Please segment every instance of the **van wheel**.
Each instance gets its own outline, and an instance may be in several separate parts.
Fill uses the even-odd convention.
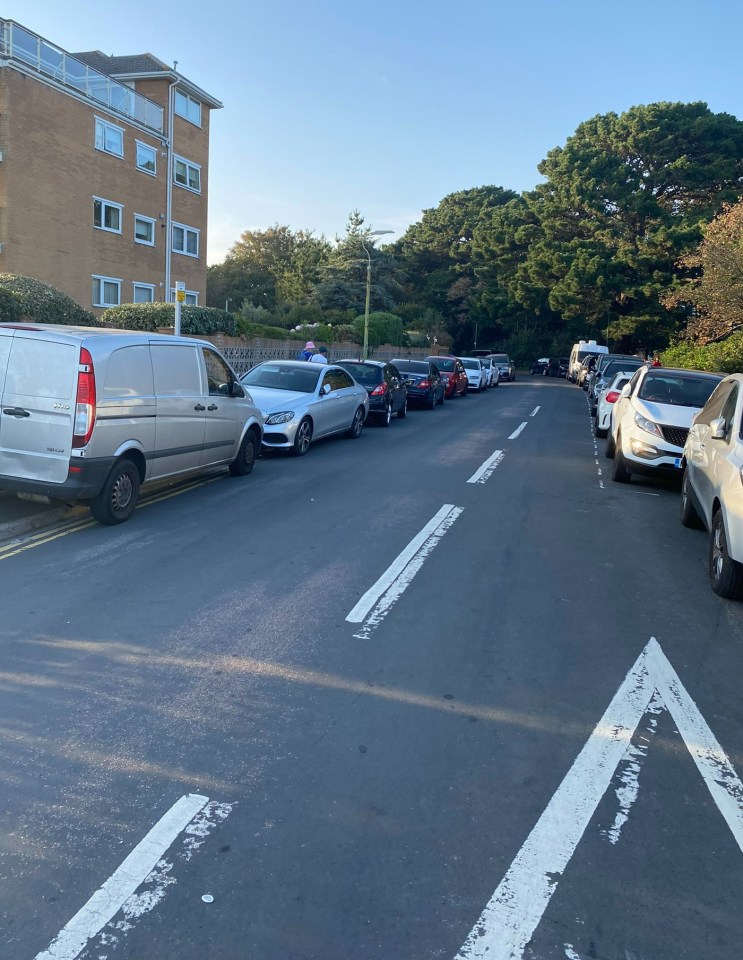
[[[121,459],[114,467],[109,474],[99,494],[90,504],[91,513],[98,522],[107,525],[113,525],[121,523],[129,519],[137,503],[140,486],[140,477],[138,469],[131,460]]]
[[[235,460],[229,464],[229,471],[234,476],[244,476],[249,474],[253,469],[257,456],[258,449],[255,435],[253,431],[249,430],[243,438]]]

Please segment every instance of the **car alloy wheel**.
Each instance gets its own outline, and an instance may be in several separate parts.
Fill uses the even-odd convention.
[[[711,588],[717,595],[726,599],[741,599],[743,595],[743,566],[732,559],[729,554],[722,512],[718,509],[713,518],[710,539],[708,569]]]

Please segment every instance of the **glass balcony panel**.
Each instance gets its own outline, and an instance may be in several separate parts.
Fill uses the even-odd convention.
[[[64,75],[64,54],[57,48],[41,40],[40,47],[40,70],[44,73],[57,80],[62,80]]]
[[[39,64],[38,38],[34,35],[15,24],[12,24],[12,33],[11,40],[13,56],[37,68]]]
[[[68,85],[86,94],[87,94],[87,80],[88,68],[82,63],[71,57],[67,56],[65,66],[65,80]]]

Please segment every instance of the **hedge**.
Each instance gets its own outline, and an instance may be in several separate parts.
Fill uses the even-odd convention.
[[[103,326],[102,322],[66,294],[49,284],[34,278],[12,274],[0,274],[0,290],[14,296],[20,308],[20,317],[30,322],[70,325]],[[0,308],[5,314],[6,299],[0,302]]]
[[[743,332],[732,335],[722,342],[703,345],[695,345],[688,342],[681,342],[670,347],[661,356],[661,360],[664,366],[695,369],[713,372],[726,373],[743,372]]]
[[[0,322],[16,322],[21,318],[22,314],[20,299],[17,295],[4,288],[0,287]]]
[[[120,329],[154,332],[159,328],[174,326],[175,310],[174,304],[166,303],[137,303],[108,308],[104,315],[106,325]],[[235,317],[221,309],[183,304],[181,311],[181,334],[206,335],[221,333],[234,336],[236,332]]]

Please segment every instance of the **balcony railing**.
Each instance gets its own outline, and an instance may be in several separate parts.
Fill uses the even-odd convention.
[[[164,112],[162,107],[137,93],[129,87],[95,70],[13,21],[2,20],[0,24],[0,33],[3,57],[19,61],[60,84],[75,90],[87,97],[162,134]]]

